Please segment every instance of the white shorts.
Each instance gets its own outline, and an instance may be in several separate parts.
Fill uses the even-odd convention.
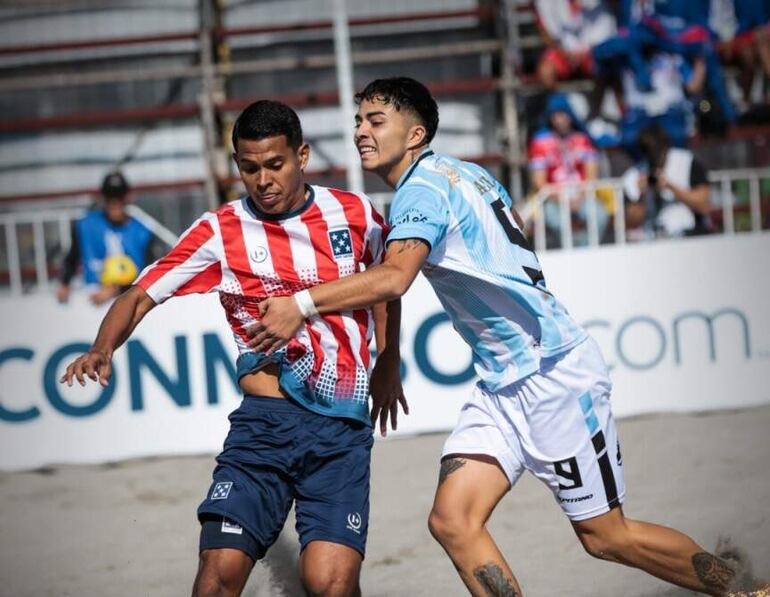
[[[454,454],[480,454],[492,456],[498,461],[513,486],[526,468],[548,485],[566,515],[575,522],[600,515],[621,504],[625,495],[622,461],[616,429],[610,408],[611,385],[606,366],[596,343],[591,337],[564,354],[543,360],[539,371],[495,393],[477,386],[471,399],[462,408],[457,425],[445,444],[442,457]]]

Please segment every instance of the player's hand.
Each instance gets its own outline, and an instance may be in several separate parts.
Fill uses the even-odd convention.
[[[381,357],[377,361],[373,369],[370,381],[370,393],[372,397],[371,420],[376,432],[378,418],[381,436],[386,438],[388,419],[390,418],[391,428],[397,431],[398,405],[400,404],[405,415],[409,415],[409,407],[403,391],[400,374],[400,358],[386,358]]]
[[[246,329],[247,334],[252,337],[247,344],[256,351],[270,355],[287,343],[293,337],[304,322],[304,318],[295,300],[291,295],[287,297],[274,297],[266,299],[259,304],[261,319],[254,325]]]
[[[93,305],[98,306],[108,301],[117,296],[121,292],[118,286],[105,286],[89,295],[89,300]]]
[[[69,364],[64,375],[59,379],[60,383],[65,383],[71,388],[74,377],[82,386],[86,385],[86,377],[96,382],[98,381],[104,387],[108,386],[112,372],[111,355],[103,351],[92,349],[82,355]]]
[[[70,286],[66,285],[62,285],[57,288],[56,293],[56,298],[59,303],[67,303],[69,299],[70,295]]]

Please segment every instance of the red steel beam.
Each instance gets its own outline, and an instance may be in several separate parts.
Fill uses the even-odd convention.
[[[196,116],[199,112],[199,106],[192,104],[172,104],[174,105],[95,112],[77,113],[39,118],[0,119],[0,132],[6,133],[61,128],[92,127],[96,126],[122,124],[137,122],[155,121],[165,119],[181,119]]]
[[[484,6],[476,9],[453,11],[439,11],[404,13],[397,15],[391,15],[351,18],[348,22],[350,27],[407,22],[433,20],[451,18],[477,17],[483,20],[495,17],[495,7]],[[305,22],[269,25],[252,27],[242,27],[218,28],[214,30],[214,35],[219,38],[237,36],[287,32],[320,29],[327,29],[333,27],[333,20],[318,20]]]
[[[194,104],[173,104],[173,105],[110,111],[76,113],[40,118],[0,119],[0,133],[12,133],[41,130],[100,126],[153,121],[165,119],[181,119],[195,117],[199,112],[199,107]],[[436,96],[493,92],[498,88],[498,80],[493,78],[480,78],[476,79],[426,83],[428,87]],[[299,108],[311,106],[329,106],[338,104],[338,91],[321,91],[276,95],[269,98]],[[232,112],[241,110],[257,99],[264,99],[264,96],[232,99],[218,103],[217,109]]]
[[[9,46],[0,46],[0,55],[9,55],[55,51],[65,51],[142,44],[197,40],[200,32],[192,32],[168,33],[153,35],[104,39],[98,39],[41,44]]]
[[[438,82],[425,82],[426,86],[434,95],[439,96],[492,92],[498,88],[500,82],[494,78],[479,78],[473,79]],[[285,103],[295,108],[301,108],[311,106],[322,106],[337,105],[338,99],[338,91],[325,91],[321,92],[306,92],[273,96],[267,98]],[[240,111],[254,101],[266,98],[255,96],[247,98],[235,98],[218,103],[217,107],[221,110],[231,112]]]
[[[69,41],[50,43],[7,46],[0,46],[0,55],[10,55],[56,51],[63,51],[134,45],[180,41],[193,41],[198,39],[200,31],[191,31],[187,32],[164,33],[152,35]],[[349,26],[358,26],[432,20],[448,18],[478,17],[482,19],[489,19],[495,17],[495,9],[489,5],[477,9],[454,11],[438,11],[411,13],[373,17],[352,18],[349,22]],[[333,23],[330,19],[297,23],[290,23],[251,27],[215,28],[212,32],[217,39],[223,39],[232,36],[238,36],[332,28]]]

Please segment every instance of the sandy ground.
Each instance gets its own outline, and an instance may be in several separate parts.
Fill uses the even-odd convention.
[[[214,457],[209,456],[131,461],[94,467],[63,467],[27,473],[0,474],[0,596],[179,596],[188,594],[196,567],[198,530],[194,511],[208,485]],[[626,515],[681,528],[710,550],[720,534],[728,534],[751,555],[758,575],[770,578],[770,406],[747,411],[705,415],[667,416],[623,421],[619,423],[628,491]],[[446,597],[465,594],[453,567],[427,531],[426,520],[436,482],[438,457],[444,434],[377,442],[373,455],[372,512],[368,551],[361,584],[364,596],[439,595]],[[592,559],[583,552],[548,490],[532,477],[525,477],[501,503],[489,524],[528,596],[672,597],[690,594],[634,570]],[[253,597],[301,594],[294,574],[297,546],[292,519],[265,562],[257,564],[244,594]]]

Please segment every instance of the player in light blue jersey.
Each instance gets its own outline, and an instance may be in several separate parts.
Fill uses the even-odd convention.
[[[521,588],[485,525],[493,509],[526,469],[548,484],[586,550],[595,557],[634,566],[674,584],[712,595],[727,595],[736,570],[676,530],[625,518],[622,507],[625,491],[621,453],[609,402],[611,382],[597,345],[547,288],[538,260],[522,231],[523,226],[505,189],[483,167],[433,152],[429,146],[438,126],[438,108],[426,87],[410,78],[375,80],[358,96],[355,139],[364,169],[376,173],[395,190],[384,262],[359,274],[317,286],[302,296],[267,299],[261,306],[263,317],[251,341],[257,350],[271,350],[290,339],[306,317],[317,312],[352,309],[395,299],[405,293],[420,270],[429,280],[458,332],[471,348],[479,383],[460,414],[459,422],[444,447],[436,495],[429,522],[431,531],[450,557],[472,595],[521,595]]]

